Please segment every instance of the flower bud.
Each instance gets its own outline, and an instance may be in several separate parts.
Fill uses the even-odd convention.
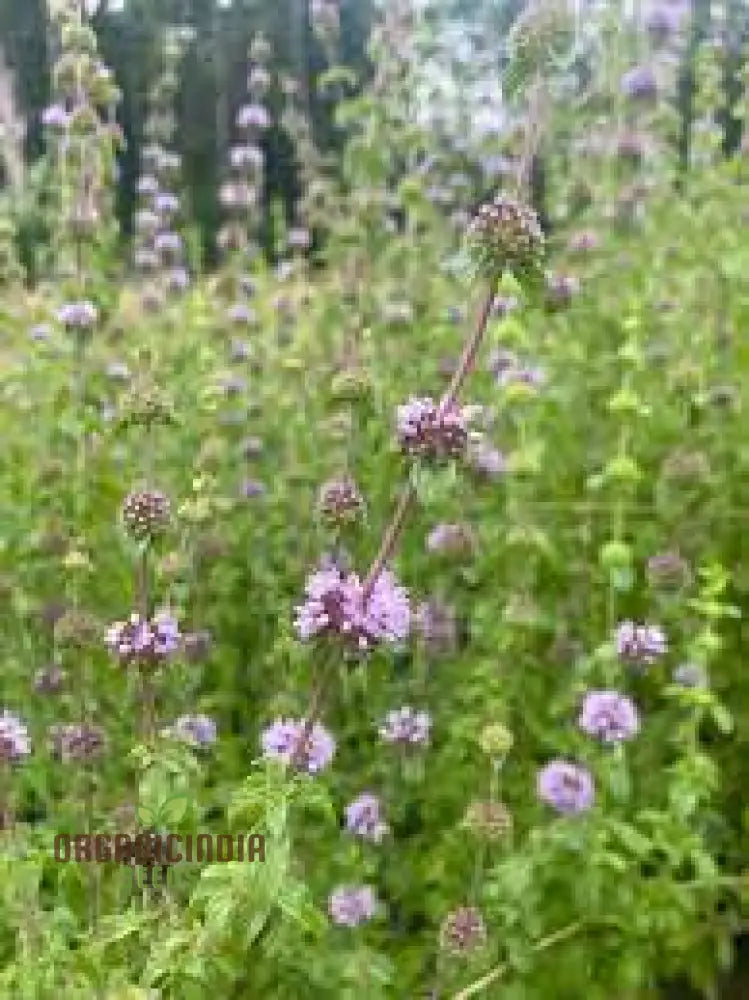
[[[122,520],[127,533],[137,542],[148,542],[152,541],[166,530],[170,523],[171,509],[170,503],[167,497],[159,491],[145,490],[131,493],[125,498],[122,509]]]
[[[486,942],[486,928],[480,912],[475,907],[461,907],[448,914],[443,922],[440,931],[440,946],[442,950],[457,957],[462,957],[481,948]]]
[[[495,758],[500,758],[506,756],[511,749],[514,743],[514,738],[512,733],[507,727],[500,723],[485,726],[479,737],[479,744],[483,752],[489,756]]]
[[[545,251],[545,238],[535,211],[509,195],[499,193],[492,202],[482,204],[471,223],[468,233],[469,243],[478,267],[495,280],[508,270],[521,282],[537,276]]]

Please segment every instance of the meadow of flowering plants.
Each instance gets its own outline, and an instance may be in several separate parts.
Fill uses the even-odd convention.
[[[219,267],[205,267],[198,252],[174,117],[182,65],[197,37],[185,24],[166,32],[148,98],[132,240],[117,233],[114,212],[123,135],[118,123],[119,85],[78,2],[50,3],[51,95],[40,112],[46,152],[33,169],[23,162],[11,100],[3,113],[0,219],[0,818],[0,999],[199,1000],[203,998],[501,998],[505,1000],[677,1000],[747,998],[749,674],[745,662],[749,600],[747,390],[749,386],[749,111],[744,88],[746,17],[741,4],[660,0],[628,10],[613,0],[569,9],[555,0],[536,0],[493,36],[499,3],[478,4],[456,23],[450,4],[382,0],[373,22],[366,79],[339,65],[339,6],[332,0],[311,4],[311,27],[328,60],[316,83],[331,101],[342,148],[332,158],[317,146],[303,87],[275,71],[270,40],[254,30],[247,49],[247,90],[232,108],[231,142],[220,175]],[[61,862],[60,835],[261,835],[262,858],[98,858],[84,846]],[[273,254],[261,247],[268,130],[281,129],[295,151],[301,188],[291,220],[275,219]],[[19,236],[31,204],[43,212],[45,237],[31,249]],[[470,52],[453,49],[455,23]]]

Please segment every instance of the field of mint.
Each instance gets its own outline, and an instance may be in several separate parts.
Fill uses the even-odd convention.
[[[502,130],[473,137],[468,84],[457,80],[457,132],[444,119],[422,120],[422,17],[401,0],[383,3],[370,42],[373,77],[358,83],[336,62],[336,3],[312,5],[330,65],[320,84],[335,91],[344,154],[331,165],[316,148],[298,86],[272,77],[268,41],[256,34],[220,193],[222,266],[210,273],[197,262],[172,113],[186,32],[165,36],[161,74],[153,81],[132,245],[112,225],[118,149],[117,85],[76,2],[52,4],[49,30],[58,42],[42,172],[25,184],[14,168],[12,121],[3,127],[6,184],[0,206],[0,814],[0,998],[11,1000],[501,998],[505,1000],[745,1000],[749,866],[749,678],[745,658],[749,601],[749,345],[749,163],[745,149],[723,153],[724,50],[711,35],[695,46],[689,5],[659,0],[642,23],[623,23],[618,4],[604,4],[578,24],[561,3],[539,0],[520,15],[509,37]],[[265,835],[265,862],[192,863],[143,889],[126,864],[55,861],[56,835],[141,833],[150,816],[155,832]],[[296,149],[304,185],[292,225],[277,232],[280,257],[272,262],[256,248],[270,89],[283,92],[282,125]],[[18,233],[30,197],[43,204],[50,238],[35,248],[35,281],[24,275]],[[674,101],[687,57],[694,85],[687,147]],[[729,111],[749,128],[741,87]]]

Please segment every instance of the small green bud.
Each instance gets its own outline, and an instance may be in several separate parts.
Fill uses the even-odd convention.
[[[486,725],[479,736],[479,744],[483,752],[489,756],[495,758],[507,756],[514,743],[514,738],[512,733],[507,727],[500,723]]]
[[[599,560],[602,567],[612,570],[620,570],[630,567],[632,562],[632,550],[627,544],[620,541],[610,541],[602,546],[599,553]]]

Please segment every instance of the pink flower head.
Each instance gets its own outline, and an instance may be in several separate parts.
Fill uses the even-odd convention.
[[[466,409],[455,403],[443,408],[428,397],[412,399],[397,408],[397,434],[402,449],[405,453],[431,460],[442,460],[461,456],[465,450],[468,440],[469,428],[469,414]]]
[[[331,919],[336,924],[347,927],[354,927],[363,922],[370,919],[376,914],[377,902],[373,889],[369,886],[340,886],[330,894],[328,907]]]
[[[304,641],[324,635],[336,635],[357,650],[367,651],[382,642],[395,643],[406,639],[410,626],[410,607],[407,593],[388,570],[380,571],[369,596],[365,599],[363,585],[355,573],[345,573],[336,566],[316,570],[307,581],[305,603],[297,607],[295,624],[298,635]]]
[[[263,755],[267,758],[279,760],[289,765],[297,761],[309,774],[316,774],[327,766],[334,756],[336,744],[330,733],[318,722],[312,726],[304,747],[300,746],[306,729],[306,719],[287,719],[279,718],[263,732],[261,740]]]

